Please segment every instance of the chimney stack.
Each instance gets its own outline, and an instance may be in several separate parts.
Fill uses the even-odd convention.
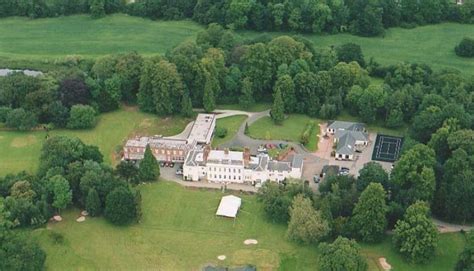
[[[247,147],[245,147],[243,153],[244,166],[247,167],[249,165],[251,156],[250,151],[251,150]]]
[[[206,145],[204,148],[203,156],[203,160],[206,161],[207,161],[207,159],[211,149],[209,145]]]

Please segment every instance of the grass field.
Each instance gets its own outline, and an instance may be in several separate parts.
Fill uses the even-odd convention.
[[[86,15],[71,16],[45,19],[10,18],[0,19],[0,66],[8,65],[13,60],[21,59],[26,60],[34,59],[45,61],[71,55],[81,55],[87,57],[94,57],[107,54],[134,51],[147,55],[162,54],[184,40],[192,40],[203,27],[191,21],[155,21],[119,14],[95,20]],[[370,38],[359,37],[348,34],[328,35],[305,35],[318,49],[349,42],[360,44],[367,59],[373,57],[382,64],[392,64],[404,61],[430,64],[434,69],[449,68],[455,68],[469,74],[474,73],[474,64],[473,60],[457,57],[454,52],[454,47],[464,36],[472,36],[474,32],[474,25],[447,23],[424,26],[411,29],[392,28],[387,31],[384,37]],[[241,39],[252,38],[262,34],[257,32],[247,31],[240,31]],[[291,33],[272,32],[267,34],[274,36]]]
[[[388,29],[383,37],[370,38],[354,36],[349,34],[327,35],[303,35],[312,42],[316,48],[326,48],[350,42],[352,42],[360,45],[367,61],[373,56],[377,62],[383,64],[395,64],[404,61],[409,62],[424,63],[429,65],[435,69],[452,68],[457,69],[466,74],[472,74],[474,71],[474,63],[471,59],[458,57],[454,52],[454,48],[464,37],[468,36],[473,37],[474,29],[474,24],[469,24],[442,23],[442,24],[422,26],[411,29],[394,28]],[[253,37],[259,35],[259,33],[251,32],[243,32],[242,35],[249,37]],[[268,33],[269,35],[276,36],[281,35],[281,33]]]
[[[0,56],[11,58],[56,58],[68,55],[97,56],[108,54],[135,51],[144,54],[162,54],[186,39],[193,39],[202,27],[191,21],[153,21],[146,19],[118,14],[95,20],[86,15],[69,16],[49,19],[8,18],[0,20]]]
[[[161,134],[166,136],[180,133],[190,120],[184,119],[179,117],[167,118],[159,118],[154,115],[142,113],[133,108],[124,108],[117,111],[100,115],[98,124],[94,129],[86,130],[52,130],[49,135],[58,135],[77,136],[86,143],[95,145],[99,147],[107,163],[115,163],[115,150],[120,148],[125,139],[136,134],[151,135]],[[32,132],[0,131],[0,148],[2,155],[0,155],[0,176],[24,170],[32,172],[37,168],[41,147],[46,135],[44,131]]]
[[[143,204],[143,218],[141,223],[127,227],[116,227],[108,223],[102,218],[89,218],[83,223],[75,222],[79,210],[71,210],[64,212],[65,221],[57,224],[49,224],[47,229],[38,229],[33,232],[48,255],[46,265],[48,270],[70,270],[73,265],[75,270],[152,270],[199,270],[205,264],[218,264],[217,255],[226,255],[227,259],[220,263],[227,266],[251,264],[257,265],[258,270],[279,270],[292,271],[317,270],[318,252],[316,247],[297,245],[285,239],[286,226],[269,223],[264,218],[262,206],[255,196],[241,195],[243,202],[242,208],[236,220],[216,217],[214,214],[222,193],[216,191],[194,190],[186,189],[172,182],[161,182],[142,186]],[[436,257],[427,265],[413,265],[406,262],[392,249],[389,237],[379,245],[363,245],[363,253],[368,259],[371,271],[380,270],[377,264],[378,257],[385,257],[396,271],[414,271],[421,270],[444,271],[453,269],[456,258],[463,245],[463,237],[459,234],[444,234],[441,239]],[[64,244],[55,244],[50,237],[50,232],[60,232],[65,238]],[[251,247],[243,245],[243,241],[249,238],[257,239],[259,244]]]
[[[143,219],[141,224],[128,227],[114,227],[101,218],[88,219],[83,223],[74,222],[79,211],[73,209],[65,213],[65,222],[48,226],[53,231],[62,233],[66,240],[64,245],[53,244],[46,229],[42,229],[35,232],[48,255],[46,264],[48,270],[69,270],[73,265],[75,270],[199,270],[204,265],[210,263],[218,264],[217,255],[226,255],[227,259],[221,263],[228,265],[256,264],[259,270],[277,270],[280,264],[291,266],[291,270],[313,270],[317,260],[316,248],[296,245],[285,240],[285,226],[272,224],[263,219],[262,205],[252,196],[241,195],[243,202],[242,208],[236,220],[215,217],[215,211],[222,195],[220,191],[187,190],[172,182],[163,182],[141,186],[143,201]],[[258,239],[259,245],[251,247],[245,246],[242,241],[250,238]],[[284,263],[291,259],[290,265]]]
[[[395,128],[390,128],[384,127],[384,122],[379,120],[374,123],[370,124],[367,124],[367,128],[369,132],[381,133],[382,134],[402,137],[408,134],[408,127],[407,125],[394,129]],[[361,122],[360,118],[357,117],[352,115],[346,111],[344,111],[336,118],[337,120],[346,121]]]
[[[249,136],[253,138],[259,139],[270,140],[284,140],[298,143],[300,141],[300,137],[307,123],[312,119],[305,115],[291,114],[283,121],[282,125],[275,125],[270,117],[264,117],[258,120],[249,126]],[[318,122],[316,120],[316,125],[314,130],[310,138],[311,138],[310,143],[305,147],[314,152],[317,148],[317,144],[319,132]]]
[[[230,140],[235,136],[241,125],[247,117],[246,115],[236,115],[238,116],[234,116],[226,117],[221,119],[217,119],[216,123],[216,127],[222,127],[227,129],[227,135],[223,138],[219,138],[215,136],[214,137],[212,142],[212,146],[215,147],[219,146],[221,144],[225,143]]]

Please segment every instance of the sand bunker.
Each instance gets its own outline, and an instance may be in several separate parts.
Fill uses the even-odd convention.
[[[247,245],[254,245],[258,244],[258,241],[254,239],[248,239],[244,241],[244,244]]]
[[[379,262],[381,266],[384,270],[391,270],[392,268],[392,266],[387,262],[386,258],[382,258],[384,257],[380,258],[379,257]]]
[[[55,221],[59,222],[62,221],[62,217],[58,215],[54,216],[53,217],[54,221]]]
[[[78,222],[83,222],[87,219],[83,216],[81,216],[75,220]]]
[[[88,216],[89,215],[87,211],[86,210],[82,210],[84,211],[81,211],[81,216]]]
[[[222,261],[226,259],[226,256],[224,255],[220,255],[216,258],[221,261]]]

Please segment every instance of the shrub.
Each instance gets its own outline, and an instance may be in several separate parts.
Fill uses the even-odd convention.
[[[463,57],[474,57],[474,39],[470,38],[464,38],[455,48],[455,52],[458,56]]]
[[[107,195],[105,207],[105,217],[111,222],[118,225],[122,225],[130,223],[136,219],[136,208],[135,197],[132,192],[127,188],[123,187],[119,187],[114,189],[111,193]]]
[[[6,121],[8,114],[13,110],[10,107],[0,106],[0,122],[6,122]]]
[[[53,232],[50,232],[49,236],[54,244],[63,244],[64,242],[64,236],[60,233],[52,231]]]
[[[221,127],[216,127],[215,134],[216,136],[220,138],[224,138],[227,134],[228,132],[227,128]]]
[[[8,113],[6,119],[6,123],[7,127],[19,129],[17,130],[29,130],[33,128],[37,125],[37,121],[36,117],[32,112],[28,112],[21,108],[20,108],[12,110]]]
[[[306,126],[300,138],[300,143],[304,145],[308,144],[312,133],[315,127],[315,122],[313,121],[309,121]]]
[[[74,105],[71,109],[67,127],[71,129],[80,129],[91,128],[95,126],[96,122],[96,113],[94,109],[90,106],[86,105]]]

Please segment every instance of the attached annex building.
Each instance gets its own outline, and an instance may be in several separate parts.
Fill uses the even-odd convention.
[[[138,137],[127,140],[127,141],[123,149],[123,159],[135,161],[143,159],[146,146],[149,145],[155,157],[158,161],[183,163],[189,151],[193,149],[200,144],[208,144],[211,142],[216,123],[216,118],[214,114],[199,114],[194,122],[190,132],[186,139],[181,139],[173,137],[151,136],[153,137]]]
[[[301,178],[303,169],[303,160],[302,156],[294,155],[292,162],[274,161],[266,154],[260,154],[256,156],[251,156],[250,152],[247,148],[243,152],[224,150],[212,150],[208,147],[201,149],[197,148],[189,152],[186,158],[183,168],[183,179],[190,181],[195,181],[206,180],[210,182],[219,183],[261,184],[268,180],[277,182],[281,182],[287,178]]]
[[[354,160],[354,156],[355,152],[363,149],[367,146],[369,141],[369,137],[364,124],[362,123],[358,123],[342,121],[334,121],[329,124],[326,130],[327,133],[334,135],[334,142],[336,145],[335,155],[335,159],[340,160]]]

